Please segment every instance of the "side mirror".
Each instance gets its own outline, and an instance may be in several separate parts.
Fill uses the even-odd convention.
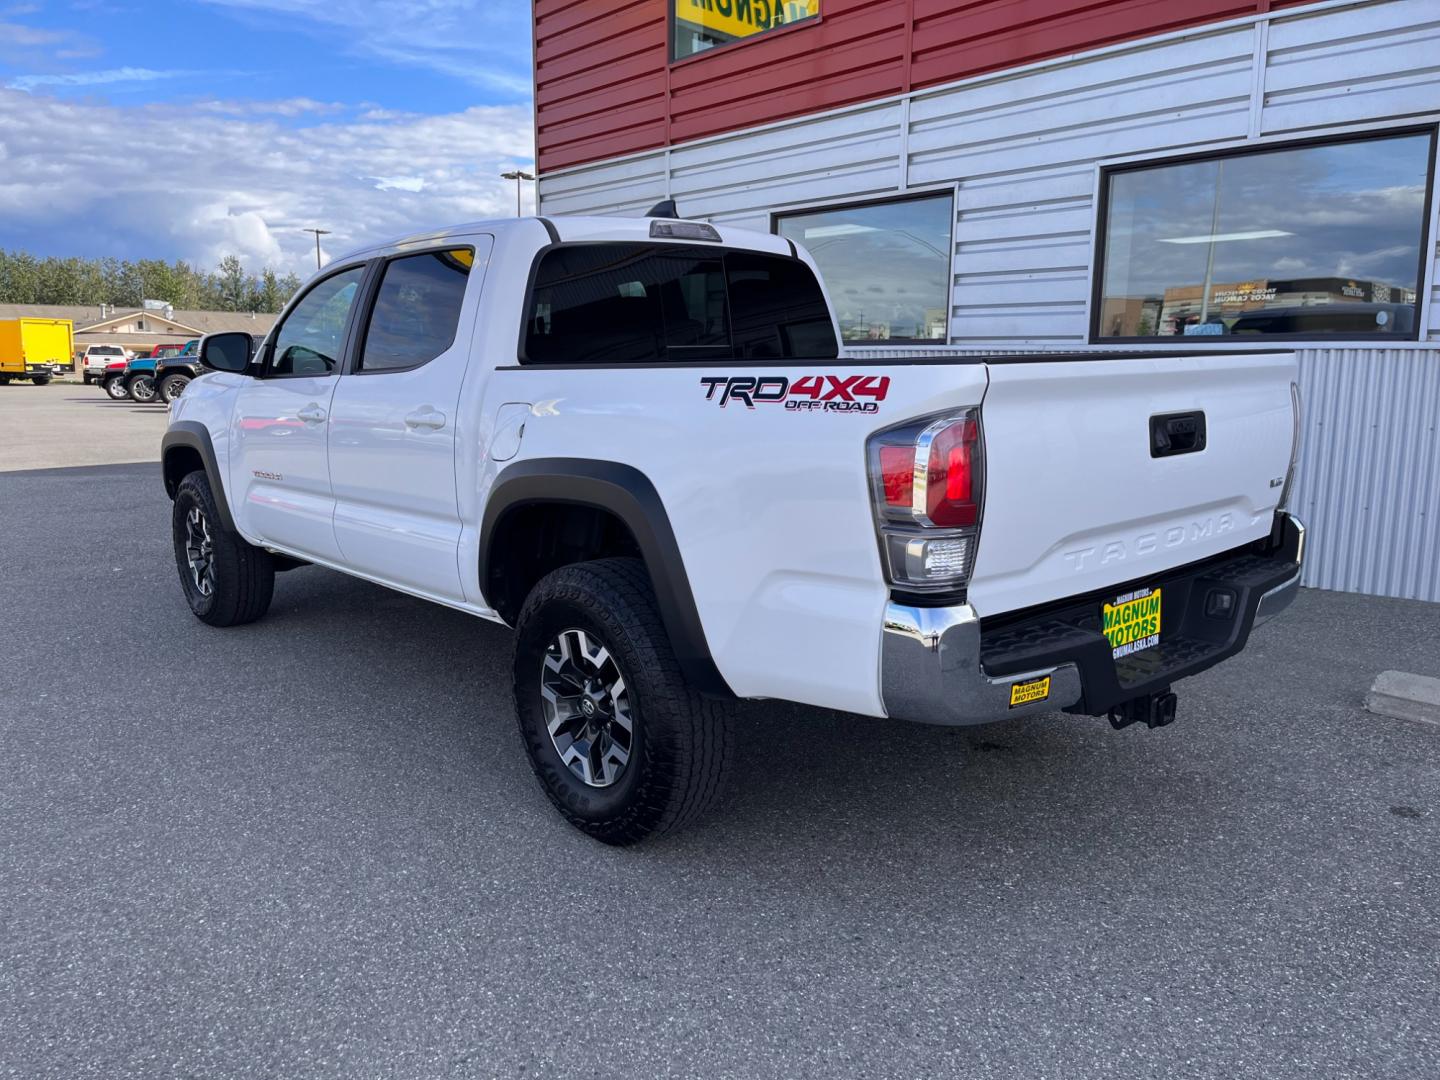
[[[250,334],[242,332],[226,332],[207,335],[202,339],[199,350],[200,363],[204,366],[217,371],[243,374],[248,371],[253,350],[253,341]]]

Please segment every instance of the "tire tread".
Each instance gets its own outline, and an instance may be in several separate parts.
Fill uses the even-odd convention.
[[[617,817],[599,823],[576,813],[551,789],[531,747],[531,764],[554,804],[572,825],[607,843],[625,845],[685,827],[704,814],[721,797],[734,751],[733,702],[700,694],[688,682],[675,655],[643,563],[633,558],[609,558],[565,566],[547,576],[531,591],[516,625],[523,628],[545,604],[564,600],[594,613],[623,637],[638,659],[639,670],[625,672],[640,692],[641,716],[649,761],[633,803]],[[523,710],[522,695],[530,692],[530,672],[517,662],[515,676],[517,711]]]

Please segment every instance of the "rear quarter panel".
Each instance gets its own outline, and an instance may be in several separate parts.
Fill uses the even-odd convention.
[[[888,589],[881,570],[868,487],[865,446],[870,433],[916,415],[979,403],[986,387],[984,366],[866,366],[822,361],[766,367],[691,366],[597,370],[529,368],[495,371],[491,401],[532,403],[519,459],[577,455],[631,465],[648,476],[664,502],[715,663],[733,690],[742,697],[773,697],[882,716],[878,687],[879,638]],[[791,385],[807,375],[822,380],[860,378],[888,379],[885,396],[872,411],[810,410],[776,402],[723,401],[723,388],[705,379],[784,379]]]

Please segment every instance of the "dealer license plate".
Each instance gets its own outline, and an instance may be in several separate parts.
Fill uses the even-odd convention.
[[[1104,632],[1116,660],[1158,645],[1161,638],[1162,616],[1162,589],[1143,588],[1127,593],[1104,605],[1102,611]]]

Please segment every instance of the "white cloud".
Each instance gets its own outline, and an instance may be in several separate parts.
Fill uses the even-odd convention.
[[[414,176],[382,177],[376,176],[367,178],[375,181],[376,190],[383,191],[395,190],[416,193],[423,191],[426,185],[426,180],[422,177]]]
[[[0,90],[0,247],[30,247],[43,253],[189,259],[207,267],[232,251],[257,269],[263,262],[304,273],[313,270],[313,238],[301,230],[312,225],[333,230],[326,247],[337,253],[436,225],[513,215],[514,188],[497,174],[532,159],[530,108],[523,106],[478,107],[445,116],[406,116],[386,121],[320,117],[299,130],[237,104],[235,109],[168,105],[121,107]]]
[[[244,101],[208,99],[194,103],[191,107],[199,111],[221,116],[244,117],[275,116],[287,118],[297,118],[310,115],[335,115],[346,111],[352,107],[338,102],[324,102],[305,97],[294,97],[289,99]]]
[[[163,71],[143,68],[122,67],[61,74],[44,74],[20,76],[12,80],[8,85],[10,89],[29,91],[42,86],[67,87],[110,85],[131,82],[149,82],[199,74],[195,72],[172,70]]]
[[[327,46],[334,48],[339,41],[352,54],[436,72],[519,99],[531,93],[529,4],[486,0],[205,0],[208,4],[255,16],[282,17],[294,27],[325,32]]]

